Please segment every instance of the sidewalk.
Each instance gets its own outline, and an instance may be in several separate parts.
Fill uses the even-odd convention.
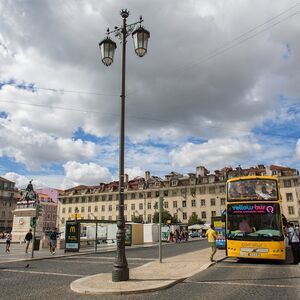
[[[34,258],[31,257],[32,243],[29,248],[28,253],[25,253],[25,243],[20,244],[18,243],[12,243],[10,249],[10,253],[6,253],[5,250],[6,244],[0,244],[0,264],[3,263],[32,260],[37,260],[50,258],[57,257],[61,257],[79,255],[84,255],[88,253],[95,253],[95,248],[86,248],[80,249],[80,252],[66,252],[62,249],[57,249],[55,255],[51,255],[51,254],[48,248],[43,248],[34,252]],[[98,245],[97,252],[115,251],[117,245],[113,244],[102,244]]]
[[[205,249],[168,258],[163,260],[162,263],[155,261],[148,263],[136,268],[130,269],[130,278],[128,281],[118,282],[111,282],[112,273],[103,273],[79,279],[71,283],[71,290],[78,293],[85,294],[129,294],[156,291],[169,287],[192,276],[216,263],[209,261],[211,251],[210,247]],[[218,250],[214,258],[218,261],[225,259],[225,250]]]

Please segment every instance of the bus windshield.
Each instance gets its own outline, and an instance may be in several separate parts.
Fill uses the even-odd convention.
[[[227,201],[249,200],[250,199],[271,201],[274,200],[278,200],[277,184],[277,180],[267,179],[247,179],[241,180],[236,181],[228,182],[227,186],[228,188],[228,194]]]
[[[279,204],[269,203],[244,203],[240,204],[229,204],[227,207],[227,239],[246,240],[253,240],[257,241],[272,240],[282,240],[283,238],[280,221],[280,211]]]

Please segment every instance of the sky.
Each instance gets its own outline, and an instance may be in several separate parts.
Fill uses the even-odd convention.
[[[172,171],[184,174],[193,173],[200,164],[212,172],[223,167],[249,166],[274,164],[300,169],[300,42],[300,3],[295,1],[253,0],[236,1],[232,0],[124,0],[120,1],[96,0],[1,0],[0,8],[0,176],[16,182],[16,187],[23,188],[32,178],[34,188],[47,187],[66,189],[80,184],[91,185],[118,180],[119,156],[121,57],[122,44],[117,36],[109,35],[118,44],[113,64],[108,67],[102,63],[98,44],[106,37],[106,29],[122,26],[121,9],[129,9],[128,25],[137,21],[143,16],[143,25],[150,33],[147,54],[141,58],[135,54],[131,35],[127,37],[125,129],[125,171],[131,180],[149,170],[152,175],[163,177]]]

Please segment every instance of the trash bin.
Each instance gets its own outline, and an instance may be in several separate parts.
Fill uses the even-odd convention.
[[[41,238],[40,236],[36,236],[34,240],[34,246],[33,244],[34,250],[35,251],[39,250],[40,246],[40,242]]]

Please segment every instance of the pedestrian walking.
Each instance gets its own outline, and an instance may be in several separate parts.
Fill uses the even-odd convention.
[[[50,252],[53,256],[55,253],[55,252],[57,246],[57,237],[61,234],[57,232],[57,228],[55,228],[50,234],[49,239],[50,237]]]
[[[26,235],[25,238],[26,245],[25,252],[26,253],[28,253],[28,249],[31,241],[32,241],[33,238],[32,229],[29,229],[29,230]]]
[[[10,251],[11,240],[12,238],[11,232],[7,232],[6,237],[6,253],[9,253]]]
[[[293,256],[293,264],[298,265],[299,262],[300,264],[300,247],[299,230],[298,228],[294,228],[294,224],[293,223],[289,223],[288,232],[289,246],[290,244]]]
[[[211,251],[210,261],[212,262],[214,261],[213,258],[216,253],[217,250],[216,245],[216,233],[214,229],[214,225],[212,224],[211,223],[210,229],[207,230],[206,235],[208,239],[208,243],[210,244],[212,252]]]

